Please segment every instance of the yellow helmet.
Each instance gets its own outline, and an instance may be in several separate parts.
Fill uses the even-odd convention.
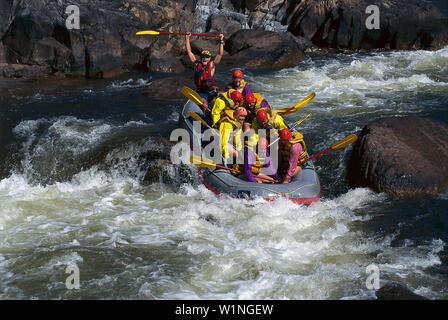
[[[211,55],[210,51],[206,50],[205,50],[201,52],[201,56],[204,56],[211,57]]]

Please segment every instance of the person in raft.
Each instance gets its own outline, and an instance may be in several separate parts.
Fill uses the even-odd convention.
[[[283,118],[279,115],[272,109],[263,108],[257,111],[256,116],[253,120],[252,124],[252,128],[257,134],[259,129],[275,129],[279,131],[288,128],[284,122]],[[270,133],[265,133],[270,137]]]
[[[307,155],[306,150],[306,146],[301,133],[295,131],[291,132],[289,128],[286,128],[280,131],[279,150],[279,174],[282,179],[282,183],[289,183],[294,176],[301,170],[301,166],[298,165],[299,162],[306,159]]]
[[[221,139],[221,145],[222,155],[225,161],[226,166],[228,164],[234,163],[234,161],[230,161],[231,158],[238,158],[238,153],[242,150],[242,146],[241,135],[242,131],[241,128],[247,113],[246,109],[242,107],[238,107],[234,110],[230,109],[224,109],[224,114],[217,123],[217,129],[218,127]],[[232,143],[228,142],[232,139]]]
[[[244,167],[240,164],[237,169],[241,172],[244,172],[243,175],[245,179],[251,182],[260,183],[277,183],[279,178],[275,168],[271,160],[268,149],[268,140],[262,136],[258,139],[255,136],[255,139],[251,138],[247,139],[244,144]],[[260,173],[262,168],[266,168],[268,175]],[[255,150],[255,146],[257,145],[256,140],[258,141],[258,155]]]
[[[271,112],[272,108],[264,97],[263,97],[258,93],[248,93],[244,98],[244,103],[243,105],[246,109],[248,113],[247,117],[245,119],[243,126],[243,132],[247,132],[251,129],[253,120],[256,116],[257,111],[263,108]]]
[[[243,73],[241,70],[237,69],[233,71],[232,81],[227,85],[226,90],[233,89],[239,91],[243,96],[244,98],[248,93],[252,93],[249,86],[245,80],[243,80]]]
[[[217,124],[220,119],[225,115],[225,110],[229,110],[234,111],[240,106],[242,106],[243,100],[242,94],[239,91],[232,89],[220,94],[216,99],[213,105],[211,116],[212,127],[220,128]]]
[[[194,81],[197,89],[196,90],[202,98],[203,104],[202,108],[208,119],[211,113],[210,106],[213,99],[217,96],[218,90],[214,85],[215,83],[215,76],[216,67],[221,61],[224,51],[224,34],[219,35],[220,40],[219,43],[219,52],[212,62],[211,57],[211,53],[207,50],[202,51],[200,55],[200,60],[197,60],[196,56],[192,52],[190,42],[191,33],[186,33],[186,47],[187,53],[190,59],[195,65]]]

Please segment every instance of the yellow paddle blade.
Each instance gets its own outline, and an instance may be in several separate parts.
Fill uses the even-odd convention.
[[[296,125],[299,125],[300,124],[305,120],[312,114],[310,112],[308,115],[297,122]]]
[[[345,138],[339,141],[338,141],[331,146],[331,149],[337,149],[342,148],[352,143],[357,140],[357,136],[355,134],[351,134]]]
[[[145,31],[141,31],[136,33],[136,35],[158,35],[159,33],[158,31],[154,31],[149,30]]]
[[[199,166],[204,167],[215,167],[216,165],[212,160],[208,159],[204,159],[200,157],[195,155],[191,155],[190,158],[190,162]]]
[[[208,124],[196,113],[191,111],[189,112],[188,112],[192,118],[196,120],[201,122],[203,125],[208,127]]]
[[[287,114],[297,111],[297,109],[313,100],[316,94],[313,91],[311,94],[302,100],[292,107],[288,107],[279,109],[278,108],[277,113],[284,113],[284,115]]]
[[[200,106],[203,104],[202,100],[198,93],[191,89],[185,86],[181,89],[181,93],[190,100]]]

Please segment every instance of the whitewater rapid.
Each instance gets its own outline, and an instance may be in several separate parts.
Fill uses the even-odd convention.
[[[167,164],[159,181],[144,181],[148,164],[142,155],[158,151],[160,147],[156,139],[147,135],[162,126],[175,128],[181,105],[168,105],[161,118],[151,114],[132,120],[109,117],[88,119],[76,114],[20,121],[12,130],[16,141],[11,155],[10,174],[0,180],[0,299],[375,299],[375,291],[366,285],[368,266],[373,264],[380,269],[380,284],[397,280],[417,293],[433,299],[448,298],[445,274],[433,271],[442,266],[446,239],[436,235],[418,237],[406,230],[410,226],[416,226],[437,208],[418,211],[408,217],[404,208],[399,219],[392,216],[402,202],[364,188],[349,189],[343,180],[349,148],[323,156],[316,163],[322,186],[322,200],[309,206],[301,206],[285,200],[267,202],[262,199],[249,200],[218,197],[204,187],[194,167],[185,168],[186,182],[174,185],[163,179],[164,174],[175,180],[179,173],[175,166]],[[422,115],[442,113],[440,101],[448,98],[448,47],[439,51],[387,52],[366,52],[309,57],[297,67],[266,74],[258,74],[244,70],[249,83],[262,92],[275,108],[292,105],[314,91],[317,95],[314,101],[286,119],[291,122],[313,113],[300,127],[313,154],[349,134],[359,132],[369,120],[387,115]],[[142,89],[148,82],[142,79],[113,82],[101,92],[86,88],[83,93],[91,98]],[[80,290],[69,290],[66,286],[66,267],[77,264],[80,271]],[[29,98],[52,102],[54,97],[37,96]],[[89,161],[98,152],[104,153],[101,161]],[[435,200],[443,203],[448,197],[440,194]],[[219,74],[218,78],[225,79],[226,74]],[[394,222],[385,222],[388,217]]]

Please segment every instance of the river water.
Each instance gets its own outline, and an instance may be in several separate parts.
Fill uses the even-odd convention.
[[[183,102],[157,101],[141,95],[142,89],[159,75],[131,74],[112,80],[85,82],[75,87],[39,92],[15,94],[0,107],[0,299],[376,299],[374,290],[365,283],[371,273],[366,270],[369,265],[378,267],[381,286],[389,281],[398,281],[417,293],[431,299],[448,299],[448,247],[448,193],[424,198],[401,199],[374,192],[366,188],[349,189],[345,181],[346,165],[352,147],[326,153],[315,160],[322,188],[322,200],[308,207],[281,200],[271,203],[262,199],[248,200],[217,197],[203,186],[193,167],[181,169],[167,163],[159,179],[148,181],[144,178],[153,155],[160,151],[160,139],[166,139],[175,128]],[[358,133],[368,122],[386,116],[418,115],[448,121],[448,47],[438,51],[376,51],[352,53],[311,54],[297,67],[268,72],[245,70],[246,78],[253,88],[261,92],[275,108],[290,106],[314,91],[317,97],[285,120],[292,123],[312,112],[299,128],[306,138],[310,154],[315,154],[351,133]],[[66,268],[73,265],[79,268],[80,288],[69,290],[66,286]],[[218,72],[217,81],[223,83],[228,81],[229,73]]]

